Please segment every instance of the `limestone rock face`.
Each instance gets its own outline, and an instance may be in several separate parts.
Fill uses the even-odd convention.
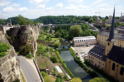
[[[36,50],[37,46],[37,41],[39,34],[39,27],[37,26],[31,25],[33,26],[23,26],[21,27],[21,31],[20,40],[22,44],[31,44],[29,45],[33,48],[32,49],[31,53],[34,54]]]
[[[24,26],[11,28],[9,32],[7,32],[8,34],[11,38],[12,43],[11,43],[18,52],[20,48],[20,47],[26,45],[24,44],[29,44],[32,48],[31,53],[34,54],[35,54],[35,53],[37,46],[37,41],[39,34],[40,31],[39,26],[35,25],[29,26],[31,25],[26,25]]]
[[[16,79],[20,79],[21,78],[20,73],[20,67],[18,59],[16,59],[16,54],[14,49],[11,45],[11,48],[8,50],[7,55],[1,58],[0,59],[0,72],[2,76],[2,78],[4,81],[5,82],[12,82]]]
[[[7,39],[6,35],[7,37],[7,35],[3,33],[1,33],[0,36],[0,42],[6,43],[6,44],[10,45],[10,46],[11,48],[7,51],[6,56],[5,56],[1,58],[0,59],[0,73],[2,76],[2,80],[3,78],[4,82],[12,82],[16,79],[20,79],[21,78],[20,73],[20,67],[18,59],[16,59],[16,54],[14,49],[13,46],[12,47]],[[20,82],[22,82],[21,79]]]

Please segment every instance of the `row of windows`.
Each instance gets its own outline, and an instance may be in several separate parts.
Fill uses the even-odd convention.
[[[97,43],[89,43],[87,46],[90,45],[95,45]],[[75,45],[78,46],[85,46],[84,44],[77,44],[79,45]]]
[[[89,40],[75,40],[75,42],[79,42],[90,41],[97,41],[95,39],[91,39]]]
[[[120,69],[120,75],[122,75],[123,77],[124,69],[122,66]],[[115,69],[115,63],[113,63],[112,68],[113,72]]]

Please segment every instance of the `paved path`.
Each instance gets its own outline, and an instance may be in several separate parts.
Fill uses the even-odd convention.
[[[17,56],[17,58],[18,58],[20,62],[20,66],[24,76],[27,82],[41,82],[41,81],[38,75],[34,69],[31,65],[26,59],[21,56]]]

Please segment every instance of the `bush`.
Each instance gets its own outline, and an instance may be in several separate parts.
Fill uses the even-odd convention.
[[[55,56],[51,56],[50,59],[53,63],[57,63],[57,58]]]
[[[8,44],[4,43],[0,43],[0,58],[4,56],[5,56],[7,51],[10,47]]]
[[[33,56],[33,54],[27,54],[26,57],[28,58],[32,58]]]
[[[58,77],[55,82],[64,82],[64,80],[63,79]]]
[[[62,78],[62,75],[58,74],[57,76],[58,78]]]
[[[7,52],[7,51],[10,47],[8,44],[4,43],[0,43],[0,53],[3,52]]]
[[[31,46],[27,44],[26,45],[21,47],[19,51],[19,54],[24,55],[26,55],[30,53],[31,51]]]
[[[59,48],[61,46],[60,42],[55,42],[54,45],[55,48]]]
[[[62,78],[64,78],[64,80],[68,80],[68,77],[66,75]]]
[[[44,79],[48,74],[43,71],[41,71],[41,75],[42,75]]]

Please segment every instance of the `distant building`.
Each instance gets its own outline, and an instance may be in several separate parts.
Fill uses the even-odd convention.
[[[96,23],[93,25],[98,26],[104,27],[105,26],[105,22],[103,22],[99,17],[96,19]]]
[[[74,37],[72,41],[73,42],[73,46],[88,46],[96,44],[96,40],[95,36],[85,36],[83,37]]]
[[[124,23],[124,16],[121,16],[120,21],[120,22]]]
[[[109,16],[109,20],[108,18],[105,23],[110,24],[112,23],[112,16]],[[120,19],[119,18],[115,18],[114,21],[115,22],[120,22]]]

